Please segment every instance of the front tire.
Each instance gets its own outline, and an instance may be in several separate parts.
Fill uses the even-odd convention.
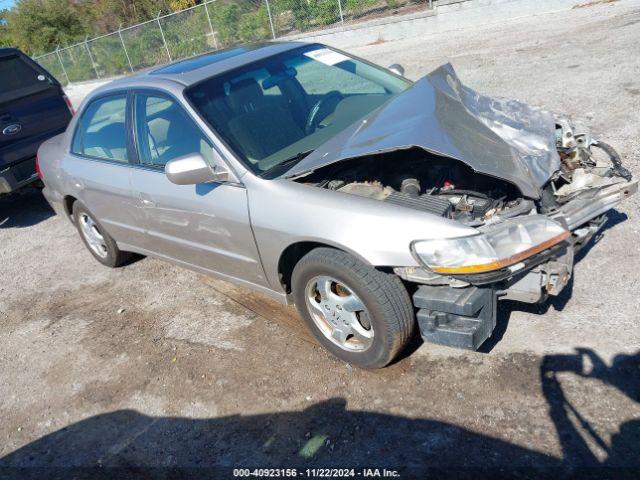
[[[73,204],[73,212],[74,222],[77,228],[81,238],[86,247],[96,260],[102,264],[109,267],[114,268],[121,266],[129,260],[132,254],[128,252],[124,252],[119,249],[115,241],[104,229],[84,205],[77,201]]]
[[[379,271],[344,252],[329,248],[317,248],[305,255],[294,268],[292,279],[292,291],[295,303],[301,316],[313,334],[323,346],[337,357],[351,364],[364,368],[380,368],[386,366],[399,354],[409,341],[415,327],[415,319],[413,307],[407,291],[398,277]]]

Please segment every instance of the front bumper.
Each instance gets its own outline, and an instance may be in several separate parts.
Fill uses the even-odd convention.
[[[417,315],[418,325],[422,336],[425,341],[460,348],[475,350],[490,337],[496,325],[497,299],[496,289],[490,286],[486,287],[470,286],[463,288],[454,288],[447,286],[433,286],[421,285],[413,295],[413,303],[418,310]]]
[[[613,184],[600,189],[586,190],[561,207],[554,213],[550,217],[558,220],[566,224],[567,228],[572,231],[596,217],[603,214],[628,197],[638,192],[638,181],[634,180],[626,182]]]
[[[632,181],[612,185],[596,190],[585,191],[549,215],[572,231],[570,239],[512,266],[496,271],[466,276],[456,276],[454,282],[441,285],[428,284],[419,286],[413,295],[413,302],[417,312],[417,320],[423,339],[430,342],[456,347],[476,350],[490,337],[496,325],[497,300],[510,300],[528,303],[540,303],[548,297],[558,295],[569,282],[572,274],[575,252],[584,246],[602,227],[606,221],[605,213],[627,197],[638,191],[638,181]]]
[[[9,193],[16,190],[37,180],[38,178],[35,166],[35,158],[31,158],[20,162],[4,169],[0,173],[0,194],[5,193]]]
[[[573,267],[574,245],[565,242],[553,249],[553,253],[543,252],[545,256],[528,268],[497,282],[462,286],[457,288],[450,285],[420,285],[413,295],[413,303],[417,309],[417,319],[422,338],[427,341],[454,347],[476,350],[490,337],[496,325],[497,304],[499,300],[511,300],[529,303],[537,303],[552,295],[558,295],[570,281]]]

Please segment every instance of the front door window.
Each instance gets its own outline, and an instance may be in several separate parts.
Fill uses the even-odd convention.
[[[207,161],[212,162],[213,157],[211,145],[204,135],[185,111],[177,102],[164,96],[153,94],[138,94],[135,101],[136,123],[136,137],[141,164],[162,169],[168,161],[187,155],[197,153],[202,155]]]

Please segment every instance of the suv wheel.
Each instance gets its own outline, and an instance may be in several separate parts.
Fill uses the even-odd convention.
[[[292,287],[294,299],[299,312],[308,327],[325,348],[341,359],[363,368],[380,368],[390,363],[405,346],[412,335],[415,323],[414,310],[407,291],[398,277],[379,271],[344,252],[328,248],[316,248],[302,258],[295,267],[292,276]]]
[[[92,255],[101,263],[106,266],[114,268],[123,265],[132,255],[128,252],[123,252],[117,247],[116,243],[102,227],[90,212],[80,203],[76,201],[73,206],[73,211],[74,221],[81,237],[85,245]]]

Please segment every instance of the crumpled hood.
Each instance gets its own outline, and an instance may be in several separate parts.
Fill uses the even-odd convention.
[[[418,147],[435,154],[453,158],[465,163],[477,172],[500,178],[515,184],[527,198],[540,198],[541,188],[560,167],[560,159],[556,149],[555,120],[553,114],[514,100],[501,100],[482,95],[463,85],[450,64],[445,64],[421,79],[409,88],[323,144],[307,157],[283,175],[289,178],[341,160],[397,150]]]

